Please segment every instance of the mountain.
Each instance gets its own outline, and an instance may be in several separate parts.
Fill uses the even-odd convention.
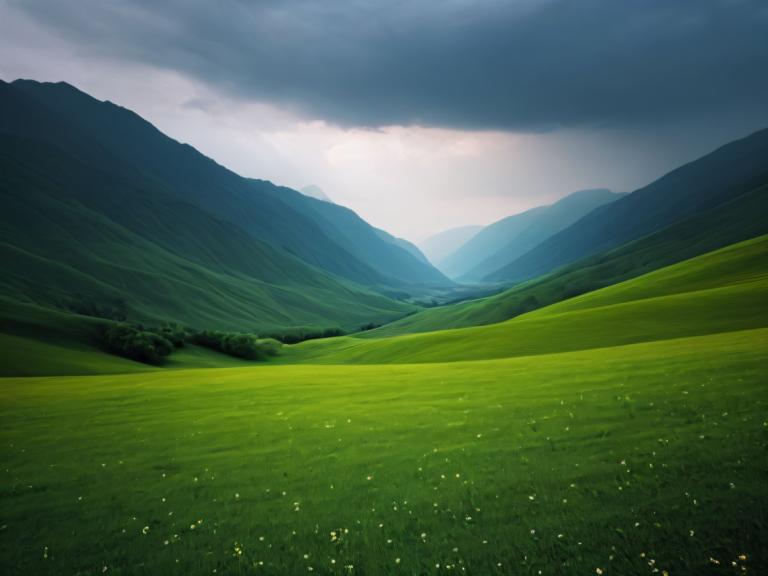
[[[608,204],[620,198],[623,194],[615,193],[605,189],[593,189],[576,192],[569,195],[542,210],[535,219],[509,242],[489,257],[480,262],[461,277],[461,281],[470,282],[483,281],[486,277],[514,260],[554,234],[572,224],[596,208],[603,205]],[[506,221],[502,221],[491,226],[501,225]]]
[[[488,281],[518,282],[533,278],[563,265],[620,245],[666,227],[678,220],[725,203],[768,182],[768,128],[726,145],[669,173],[648,185],[608,205],[600,207],[569,227],[554,235],[506,266],[488,276]]]
[[[408,291],[413,284],[432,283],[448,283],[443,275],[411,254],[380,239],[370,226],[359,218],[357,231],[367,227],[365,246],[387,254],[384,259],[362,253],[354,233],[328,234],[328,223],[317,219],[316,200],[266,181],[243,178],[204,156],[189,145],[181,144],[163,134],[136,114],[109,102],[101,102],[65,83],[52,84],[29,81],[16,81],[11,84],[3,83],[0,92],[2,107],[2,131],[8,134],[48,142],[87,164],[105,166],[124,171],[139,171],[180,200],[194,205],[219,219],[235,225],[251,237],[287,251],[309,264],[358,283],[388,290]],[[327,202],[320,203],[334,210],[352,212]]]
[[[50,107],[29,93],[29,83],[0,84],[0,260],[4,271],[0,281],[0,332],[17,309],[55,309],[81,315],[157,323],[172,320],[197,327],[254,331],[301,326],[341,326],[351,330],[369,322],[380,323],[402,316],[414,309],[306,262],[286,247],[264,241],[243,226],[223,216],[224,209],[208,209],[206,202],[235,207],[239,197],[244,200],[244,213],[257,213],[260,201],[288,234],[315,234],[318,242],[346,263],[346,270],[368,274],[373,281],[388,278],[342,248],[322,231],[330,225],[323,219],[311,220],[309,207],[300,213],[276,198],[284,192],[276,186],[252,182],[227,171],[188,147],[175,143],[127,111],[98,102],[66,85],[33,85],[53,101],[49,88],[83,105],[82,115],[66,107]],[[404,250],[379,240],[395,262],[399,255],[417,271],[432,271]],[[88,128],[100,115],[88,116],[93,106],[116,128],[113,137],[108,137],[109,125]],[[163,155],[181,174],[176,173],[157,159]],[[255,221],[266,230],[269,223],[263,216]],[[189,161],[189,171],[183,169],[183,161]],[[310,203],[332,205],[308,198]],[[370,235],[379,238],[369,225]]]
[[[303,195],[320,200],[332,203],[334,203],[319,186],[315,185],[309,185],[304,187],[299,190]]]
[[[0,134],[0,202],[0,260],[4,269],[0,284],[2,321],[19,305],[29,305],[91,316],[156,323],[174,321],[197,327],[253,331],[300,326],[345,326],[353,329],[377,316],[380,322],[407,314],[409,307],[312,267],[292,255],[253,238],[235,226],[175,197],[138,172],[122,174],[84,163],[48,144]]]
[[[507,217],[484,228],[442,263],[442,268],[449,277],[465,282],[476,282],[517,258],[547,238],[563,229],[598,207],[616,200],[621,196],[604,189],[576,191],[551,205],[537,207],[524,212]]]
[[[344,246],[345,252],[360,262],[369,262],[379,270],[384,270],[388,273],[384,280],[370,281],[365,284],[382,288],[384,293],[406,295],[402,292],[414,287],[441,286],[447,287],[453,283],[424,259],[412,253],[410,247],[404,247],[405,241],[396,239],[387,233],[371,226],[350,209],[339,205],[307,197],[296,191],[286,188],[280,188],[280,198],[286,205],[318,227],[320,232],[338,246]],[[261,181],[252,181],[255,186],[272,185]]]
[[[419,260],[432,266],[430,262],[418,247],[412,243],[402,238],[396,237],[381,229],[376,228],[375,230],[378,235],[387,242],[395,245],[408,252]]]
[[[768,183],[723,205],[703,211],[659,231],[610,250],[582,259],[542,276],[517,285],[497,295],[451,305],[427,309],[366,333],[365,337],[378,338],[415,332],[426,332],[497,323],[558,302],[615,284],[741,241],[768,234]]]
[[[461,227],[450,229],[431,236],[418,243],[421,250],[428,259],[439,269],[444,272],[446,271],[441,268],[443,260],[449,256],[458,249],[483,228],[481,225],[469,225]]]

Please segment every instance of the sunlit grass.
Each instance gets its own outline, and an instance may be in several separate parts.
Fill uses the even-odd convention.
[[[159,372],[114,376],[0,380],[3,476],[0,543],[5,574],[327,574],[656,574],[733,574],[765,568],[768,531],[766,447],[768,440],[764,362],[768,329],[553,355],[438,365],[344,366],[284,366]]]

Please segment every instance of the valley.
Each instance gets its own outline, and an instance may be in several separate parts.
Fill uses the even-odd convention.
[[[768,392],[765,379],[768,320],[768,129],[732,142],[628,194],[590,189],[490,224],[446,233],[454,250],[440,253],[440,242],[425,242],[425,251],[372,225],[348,208],[264,181],[241,177],[115,104],[97,100],[67,84],[0,83],[0,196],[3,202],[0,254],[0,455],[3,461],[0,518],[0,569],[7,574],[661,574],[760,574],[768,564]],[[434,266],[423,253],[442,255]]]

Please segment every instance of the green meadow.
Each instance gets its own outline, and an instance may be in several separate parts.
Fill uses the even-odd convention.
[[[430,573],[515,574],[639,574],[731,574],[766,564],[766,402],[764,360],[768,330],[762,329],[577,352],[477,362],[386,366],[290,366],[172,371],[132,375],[6,379],[2,387],[3,500],[1,541],[4,564],[20,574],[299,574],[425,574]]]
[[[760,237],[493,325],[385,338],[332,337],[289,347],[273,362],[252,364],[191,346],[176,354],[161,368],[143,366],[58,339],[28,344],[29,358],[16,358],[18,367],[38,357],[38,375],[69,372],[70,376],[4,377],[0,382],[0,422],[3,506],[0,510],[0,558],[8,574],[612,574],[760,574],[768,564],[768,392],[766,388],[768,238]],[[21,345],[4,335],[5,363]]]

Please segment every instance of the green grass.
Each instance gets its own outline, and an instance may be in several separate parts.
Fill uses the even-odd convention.
[[[654,567],[675,574],[734,574],[733,561],[757,574],[768,565],[768,520],[765,455],[768,442],[764,372],[768,330],[748,331],[553,355],[437,365],[365,366],[276,366],[83,377],[3,379],[0,383],[0,431],[3,466],[0,553],[4,574],[118,574],[306,574],[406,574],[596,574],[651,574]]]
[[[363,336],[378,338],[417,332],[423,332],[498,323],[545,306],[640,276],[647,273],[768,232],[768,221],[764,216],[768,208],[768,186],[762,186],[729,202],[698,214],[662,230],[617,248],[582,260],[536,279],[518,285],[497,295],[453,305],[428,309],[390,323]]]
[[[248,364],[192,346],[176,353],[165,368],[147,367],[99,353],[81,343],[102,321],[63,314],[51,319],[44,308],[6,309],[0,319],[16,335],[1,337],[2,362],[50,374],[59,371],[102,372],[94,375],[0,378],[0,571],[5,574],[288,574],[469,574],[474,575],[671,574],[762,574],[768,569],[768,391],[765,386],[765,353],[768,348],[768,236],[742,243],[494,325],[378,339],[343,337],[292,345],[276,363]]]
[[[38,306],[18,303],[0,297],[0,376],[29,376],[128,373],[152,371],[160,369],[106,353],[97,345],[99,330],[106,324],[105,320],[61,312]],[[176,351],[163,363],[163,368],[178,369],[241,366],[253,365],[252,363],[197,346],[190,345]]]
[[[357,363],[441,362],[497,358],[585,349],[762,327],[768,324],[768,236],[762,236],[596,291],[493,325],[406,335],[381,339],[346,337],[306,342],[286,349],[280,362]]]

